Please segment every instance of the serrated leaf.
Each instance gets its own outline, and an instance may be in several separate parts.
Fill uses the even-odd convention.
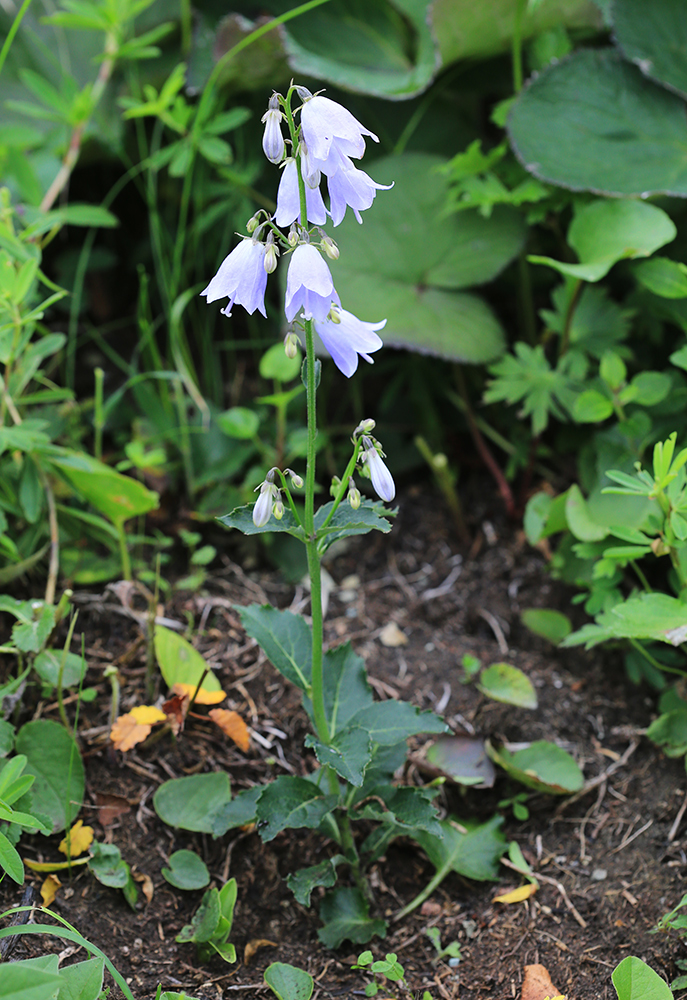
[[[583,774],[572,756],[555,744],[544,740],[536,741],[526,748],[511,754],[505,747],[497,750],[487,740],[486,747],[491,759],[505,769],[509,775],[528,787],[551,794],[570,794],[580,789],[584,783]]]
[[[331,949],[338,948],[345,939],[357,944],[368,943],[374,936],[385,937],[387,925],[384,920],[370,918],[368,905],[358,888],[339,888],[328,892],[323,899],[320,909],[320,917],[325,925],[317,932],[321,942]]]
[[[343,860],[342,856],[337,855],[333,858],[329,858],[316,865],[305,868],[288,875],[286,881],[298,903],[309,908],[312,891],[317,887],[331,888],[336,882],[336,865]]]
[[[297,523],[290,509],[285,506],[283,517],[279,520],[272,515],[266,524],[257,527],[253,521],[253,513],[254,503],[236,508],[230,513],[216,519],[229,528],[235,528],[248,535],[270,532],[285,532],[301,539],[305,538],[303,530]]]
[[[388,533],[392,526],[387,518],[395,515],[396,511],[385,508],[381,502],[364,500],[356,511],[345,501],[340,504],[326,528],[322,527],[333,506],[332,501],[319,508],[315,515],[315,526],[319,541],[318,548],[323,554],[336,539],[356,535],[365,534],[372,530]]]
[[[372,742],[382,746],[391,746],[397,744],[412,735],[423,733],[438,733],[445,732],[447,728],[443,720],[431,712],[422,712],[407,702],[390,700],[383,702],[376,702],[359,710],[348,723],[347,729],[361,728],[367,731]]]
[[[252,604],[247,606],[235,605],[246,633],[257,641],[274,667],[285,677],[303,691],[309,690],[312,671],[312,632],[302,617],[287,611],[280,611],[269,605]]]
[[[256,814],[260,836],[264,842],[271,840],[284,829],[312,828],[318,827],[324,816],[334,808],[337,802],[337,797],[333,795],[325,795],[318,786],[304,778],[282,775],[266,786],[258,800]]]
[[[329,744],[324,744],[311,734],[306,735],[305,746],[314,750],[318,760],[322,765],[331,767],[346,781],[356,787],[362,786],[366,768],[372,757],[370,737],[366,731],[357,727],[352,727],[341,731],[333,737]]]
[[[420,830],[441,838],[442,832],[433,801],[434,796],[432,790],[402,786],[398,787],[387,784],[378,786],[369,791],[361,806],[357,808],[354,817],[358,819],[370,819],[383,823],[389,823],[396,827],[397,835],[404,834],[414,836]]]

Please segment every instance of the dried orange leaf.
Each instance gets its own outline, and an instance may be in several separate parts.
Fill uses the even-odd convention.
[[[202,687],[198,691],[195,700],[195,704],[204,705],[218,704],[226,698],[226,693],[223,691],[210,691]],[[172,691],[174,694],[185,695],[192,698],[196,690],[196,686],[180,682],[173,684]]]
[[[243,960],[245,966],[249,965],[251,960],[257,951],[263,947],[278,947],[277,943],[266,939],[251,939],[245,946]]]
[[[529,882],[511,891],[494,898],[492,902],[506,904],[517,903],[526,900],[538,890],[538,884]]]
[[[113,725],[110,734],[110,738],[116,749],[123,751],[129,750],[134,746],[147,738],[151,731],[152,726],[147,724],[142,724],[138,722],[133,714],[129,713],[119,717]]]
[[[542,964],[525,965],[521,997],[521,1000],[548,1000],[552,998],[556,1000],[564,1000],[552,982],[549,972]]]
[[[54,900],[58,889],[60,888],[62,884],[57,876],[53,874],[49,874],[42,884],[40,890],[40,892],[44,906],[48,907]]]
[[[92,827],[83,825],[82,821],[78,820],[72,827],[68,837],[63,838],[58,848],[59,851],[71,858],[77,857],[89,848],[94,838],[94,831]]]
[[[238,745],[241,750],[245,752],[249,749],[250,743],[250,734],[247,725],[237,712],[225,709],[212,709],[208,714],[211,719],[221,728],[224,733]]]

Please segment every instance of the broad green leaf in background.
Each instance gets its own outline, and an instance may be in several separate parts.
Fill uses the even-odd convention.
[[[633,273],[639,282],[655,294],[665,298],[680,299],[687,297],[687,266],[683,263],[663,257],[654,257],[650,260],[644,261],[633,267]]]
[[[511,753],[504,748],[497,750],[487,740],[486,748],[492,760],[506,770],[509,775],[528,787],[551,794],[569,794],[579,790],[584,782],[583,774],[573,757],[554,743],[542,740],[534,742],[527,748]]]
[[[511,45],[519,0],[480,0],[479,4],[471,0],[435,0],[431,7],[432,27],[437,40],[444,65],[467,58],[483,58],[507,51]],[[523,21],[522,38],[527,39],[549,29],[564,26],[571,29],[600,29],[603,23],[598,7],[589,0],[549,0],[543,3],[529,4]]]
[[[282,775],[265,787],[258,801],[257,810],[258,827],[261,838],[265,842],[271,840],[284,829],[299,828],[317,828],[325,815],[336,805],[336,797],[332,795],[324,795],[320,788],[312,782],[300,777]]]
[[[538,703],[536,693],[530,680],[521,670],[507,663],[495,663],[486,668],[481,674],[477,686],[482,694],[496,701],[524,708],[535,709]]]
[[[611,977],[619,1000],[673,1000],[673,993],[665,981],[642,960],[634,956],[626,956],[614,970]]]
[[[104,974],[104,957],[95,957],[64,967],[60,970],[61,984],[57,1000],[98,1000],[102,993]]]
[[[521,620],[529,631],[547,640],[557,646],[572,630],[570,619],[562,613],[552,609],[526,608],[521,611]]]
[[[264,971],[264,978],[266,983],[279,1000],[310,1000],[314,987],[314,981],[312,976],[304,970],[285,963],[277,962],[272,964]]]
[[[53,833],[63,830],[67,824],[73,822],[82,805],[85,787],[84,767],[75,741],[63,726],[51,720],[38,719],[25,724],[17,734],[15,749],[18,754],[24,754],[27,759],[25,774],[34,774],[36,779],[31,789],[33,810],[50,818]]]
[[[33,666],[40,677],[46,684],[56,687],[58,682],[62,658],[65,657],[62,681],[63,688],[77,686],[82,679],[86,671],[87,665],[84,658],[79,655],[58,650],[49,649],[43,651],[36,656]]]
[[[0,978],[0,1000],[52,1000],[58,994],[62,981],[58,970],[50,971],[29,967],[29,961],[7,963]]]
[[[687,198],[687,133],[684,128],[685,104],[681,99],[647,80],[637,67],[623,61],[614,49],[578,50],[569,58],[544,70],[523,89],[512,107],[507,126],[512,145],[519,159],[528,171],[541,179],[566,188],[620,196],[665,193]]]
[[[232,799],[229,778],[226,772],[218,771],[205,774],[192,775],[164,782],[156,791],[153,800],[154,807],[159,817],[170,826],[198,832],[214,833],[214,816]]]
[[[429,23],[430,3],[426,0],[333,0],[328,3],[291,20],[264,36],[227,64],[220,77],[223,83],[237,83],[242,87],[279,86],[281,80],[287,83],[289,75],[303,75],[330,82],[346,90],[392,99],[405,99],[426,89],[438,69],[439,59]],[[221,56],[263,22],[252,23],[230,14],[218,24],[212,48],[214,58]],[[193,85],[202,85],[210,69],[209,47],[202,36],[197,39],[191,65]],[[263,0],[260,11],[276,16],[293,9],[293,0]],[[245,10],[251,17],[254,10]]]
[[[588,503],[577,484],[573,484],[567,492],[565,504],[565,513],[568,526],[574,537],[581,541],[598,541],[608,536],[610,532],[608,527],[596,522],[589,511]]]
[[[566,648],[586,643],[588,648],[603,640],[624,638],[651,639],[677,645],[684,641],[687,628],[687,604],[665,593],[640,593],[633,596],[596,616],[595,625],[587,625],[568,636],[562,643]]]
[[[163,677],[170,690],[176,682],[196,686],[202,681],[202,687],[211,692],[221,690],[221,686],[216,676],[205,660],[191,644],[176,632],[163,626],[156,625],[154,635],[155,654]]]
[[[378,198],[366,216],[363,230],[350,212],[334,233],[342,255],[332,267],[333,277],[344,307],[368,322],[387,318],[387,324],[381,334],[385,344],[433,354],[453,360],[481,363],[497,358],[504,349],[504,334],[498,321],[482,298],[458,290],[490,281],[519,253],[524,241],[524,223],[519,213],[509,208],[496,208],[488,220],[472,210],[442,218],[447,196],[447,178],[437,170],[446,160],[422,153],[409,153],[376,161],[369,170],[376,181],[395,185]]]
[[[63,451],[59,456],[51,457],[52,462],[82,496],[116,525],[121,525],[130,518],[147,513],[157,507],[159,499],[158,494],[148,489],[139,481],[119,473],[93,458],[81,453]]]
[[[260,420],[259,414],[255,410],[245,407],[235,406],[217,415],[215,419],[222,432],[232,438],[243,440],[253,439],[259,430]]]
[[[578,255],[580,263],[572,264],[546,257],[531,255],[527,259],[534,263],[545,264],[564,274],[594,283],[604,277],[615,263],[624,258],[648,257],[657,249],[676,238],[677,230],[669,216],[660,208],[640,201],[598,199],[578,209],[568,232],[568,242]]]
[[[312,632],[302,617],[287,611],[280,611],[271,606],[254,604],[246,606],[235,605],[246,633],[257,641],[275,668],[291,682],[304,691],[309,688],[312,669]]]
[[[321,942],[331,949],[338,948],[345,939],[357,944],[367,943],[373,936],[386,937],[386,922],[381,919],[372,919],[369,915],[369,905],[358,888],[339,888],[328,891],[321,904],[319,913],[324,925],[317,933]]]
[[[645,75],[687,99],[687,22],[683,0],[652,0],[648,4],[641,0],[614,0],[612,7],[614,39],[627,59],[635,63]]]
[[[187,850],[177,850],[169,856],[169,867],[162,868],[162,874],[166,881],[177,888],[185,890],[195,890],[206,887],[210,880],[209,872],[205,863],[195,852]]]

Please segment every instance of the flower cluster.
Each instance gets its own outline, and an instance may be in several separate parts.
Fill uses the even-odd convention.
[[[269,160],[283,168],[274,217],[261,210],[248,222],[249,237],[244,237],[227,257],[202,293],[209,303],[226,297],[230,300],[221,312],[230,317],[235,303],[243,306],[250,315],[257,310],[266,316],[265,299],[267,275],[275,270],[280,249],[289,256],[284,313],[290,326],[286,342],[287,353],[295,351],[295,327],[309,320],[340,371],[349,378],[357,369],[360,357],[372,364],[371,354],[384,346],[377,332],[387,321],[365,322],[343,308],[324,255],[334,260],[339,256],[335,242],[318,229],[330,215],[335,226],[342,221],[348,206],[361,223],[360,212],[371,207],[377,190],[388,188],[377,183],[351,162],[365,154],[365,136],[379,140],[340,104],[300,87],[292,87],[286,99],[275,93],[262,120],[265,125],[262,148]],[[296,128],[290,106],[293,91],[301,97],[300,128]],[[326,177],[329,202],[327,210],[320,188],[321,176]],[[301,189],[304,185],[306,220],[301,217]],[[285,141],[281,126],[285,120],[289,126],[290,140]],[[291,226],[287,239],[279,230]],[[286,155],[289,141],[292,155]]]

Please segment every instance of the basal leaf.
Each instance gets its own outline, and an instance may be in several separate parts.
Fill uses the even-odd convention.
[[[216,818],[231,800],[230,779],[225,771],[217,771],[212,773],[192,775],[166,781],[156,791],[153,798],[154,807],[161,820],[171,826],[193,831],[217,834],[215,827]]]
[[[684,128],[685,106],[681,99],[647,80],[638,68],[626,62],[612,49],[581,50],[532,78],[516,99],[508,118],[508,131],[517,156],[528,171],[543,180],[568,188],[622,196],[668,193],[680,197],[687,197],[687,134]]]
[[[221,836],[229,830],[238,827],[246,826],[254,822],[256,818],[257,802],[263,790],[262,785],[257,785],[252,788],[243,790],[236,795],[233,799],[222,804],[212,815],[212,835]]]
[[[641,959],[634,956],[626,956],[612,972],[612,980],[619,1000],[672,1000],[673,996],[672,991],[663,979]]]
[[[52,832],[59,832],[69,823],[73,822],[83,803],[85,784],[84,766],[76,742],[63,726],[51,720],[39,719],[25,724],[18,732],[15,745],[16,753],[26,755],[25,773],[35,775],[35,781],[31,789],[33,809],[37,812],[49,816],[52,823]]]
[[[640,0],[614,0],[612,10],[614,39],[627,59],[635,63],[646,76],[687,99],[687,26],[684,7],[680,0],[654,0],[648,5]]]
[[[304,970],[285,963],[278,962],[270,964],[264,973],[264,980],[279,1000],[310,1000],[314,987],[314,981],[312,976]]]
[[[486,823],[468,828],[466,832],[461,832],[449,819],[441,821],[442,838],[427,833],[419,832],[415,837],[438,872],[442,872],[446,875],[451,871],[478,881],[495,881],[498,876],[498,861],[506,847],[506,842],[500,829],[504,820],[499,816],[495,816]]]
[[[166,881],[177,888],[185,890],[195,890],[206,887],[211,879],[206,864],[195,852],[187,850],[178,850],[171,854],[169,860],[169,867],[162,868],[162,874]]]

